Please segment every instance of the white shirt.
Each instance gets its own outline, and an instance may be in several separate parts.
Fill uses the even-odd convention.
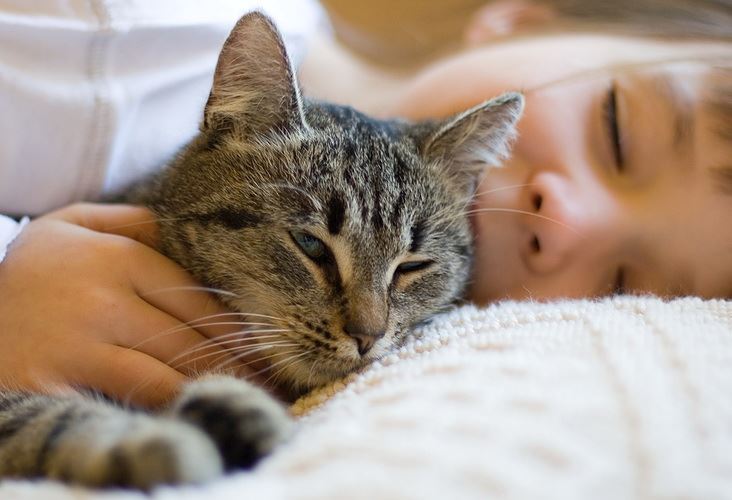
[[[0,0],[0,213],[34,216],[79,200],[92,200],[160,167],[196,133],[211,84],[218,53],[231,28],[242,14],[255,9],[264,10],[278,25],[295,66],[303,59],[309,39],[322,19],[318,5],[309,0]],[[10,229],[10,221],[3,217],[0,233],[0,256],[14,231]]]

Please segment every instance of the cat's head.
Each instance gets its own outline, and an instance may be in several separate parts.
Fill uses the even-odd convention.
[[[161,218],[164,249],[205,284],[232,293],[221,297],[231,306],[251,315],[250,320],[273,325],[276,332],[261,336],[272,346],[262,349],[284,381],[300,389],[325,383],[386,354],[403,340],[412,327],[459,300],[469,277],[471,261],[471,233],[466,208],[479,176],[487,165],[497,165],[506,154],[524,103],[520,94],[506,94],[445,121],[415,124],[399,121],[377,121],[349,108],[303,100],[280,37],[267,17],[253,12],[240,20],[222,49],[200,134],[160,178],[152,206]]]

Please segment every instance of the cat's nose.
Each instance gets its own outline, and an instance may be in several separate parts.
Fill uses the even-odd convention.
[[[384,336],[385,332],[383,331],[371,331],[363,326],[353,322],[349,322],[344,325],[343,329],[345,333],[356,341],[359,354],[364,357],[376,342]]]

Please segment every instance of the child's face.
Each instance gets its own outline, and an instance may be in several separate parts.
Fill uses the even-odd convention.
[[[642,70],[588,75],[529,92],[513,155],[504,168],[488,172],[480,185],[472,210],[476,241],[476,264],[470,297],[479,303],[505,298],[535,298],[604,296],[620,290],[667,296],[690,294],[711,297],[729,296],[732,291],[732,194],[723,192],[711,170],[730,163],[730,149],[713,129],[712,118],[699,100],[707,70],[698,65],[676,63]],[[574,36],[546,40],[529,40],[465,54],[430,69],[418,78],[400,105],[400,113],[413,117],[442,116],[508,89],[529,89],[588,70],[619,64],[688,56],[699,51],[700,44],[674,44],[604,37]],[[607,112],[614,83],[620,162]]]

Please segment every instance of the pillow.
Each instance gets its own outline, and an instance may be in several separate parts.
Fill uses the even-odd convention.
[[[236,474],[204,486],[157,489],[151,498],[205,500],[242,498],[343,500],[347,499],[556,499],[561,500],[678,498],[703,500],[729,499],[732,487],[732,301],[705,301],[691,297],[667,302],[653,297],[625,297],[596,301],[570,301],[542,304],[508,302],[480,310],[469,306],[437,318],[402,349],[362,372],[309,394],[294,404],[291,411],[300,418],[296,436],[252,471]],[[139,500],[148,497],[136,492],[111,495],[43,483],[0,483],[0,498],[59,500],[109,498]]]

